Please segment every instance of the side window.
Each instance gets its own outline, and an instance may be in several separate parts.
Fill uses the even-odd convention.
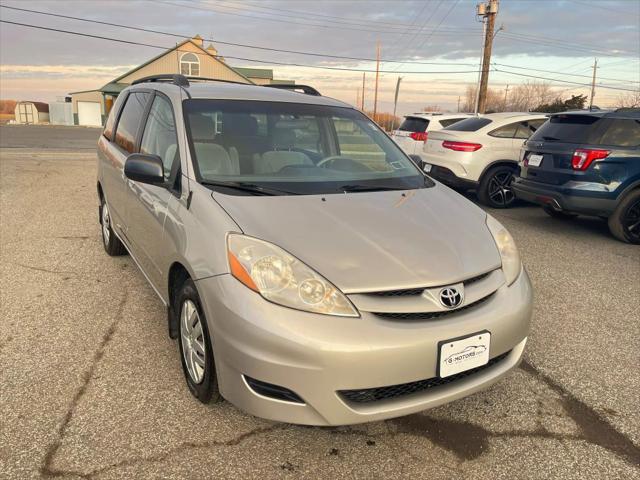
[[[463,119],[464,117],[462,118],[458,118],[441,120],[439,121],[443,128],[445,128]]]
[[[128,153],[134,153],[137,132],[146,106],[151,94],[146,92],[133,92],[128,95],[124,108],[117,126],[115,137],[115,143]]]
[[[176,128],[172,107],[169,101],[160,95],[156,95],[150,110],[143,135],[141,145],[141,153],[157,155],[162,159],[164,171],[164,176],[166,180],[170,179],[174,170],[174,166],[180,161]]]
[[[528,139],[547,119],[539,119],[537,120],[525,121],[519,123],[515,134],[515,138],[520,139]]]
[[[113,133],[117,116],[125,99],[127,95],[123,94],[118,96],[115,103],[112,107],[106,122],[103,134],[108,140],[112,141],[114,137],[113,138]]]
[[[495,129],[488,133],[488,135],[499,138],[513,138],[516,132],[516,130],[519,124],[517,123],[512,123]]]
[[[640,120],[628,119],[612,119],[601,139],[599,143],[603,145],[619,146],[624,147],[632,147],[640,145]]]

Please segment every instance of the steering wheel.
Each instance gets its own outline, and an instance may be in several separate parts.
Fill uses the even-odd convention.
[[[326,164],[328,164],[332,163],[337,160],[345,159],[346,157],[341,156],[337,155],[339,156],[330,156],[322,160],[315,165],[318,167],[328,168],[330,166]],[[350,160],[352,159],[347,159]]]
[[[336,170],[350,172],[369,172],[373,170],[370,167],[348,157],[340,156],[330,156],[318,162],[317,167],[332,168]]]

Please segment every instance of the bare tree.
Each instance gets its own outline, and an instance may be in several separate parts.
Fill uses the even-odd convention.
[[[640,88],[639,90],[620,95],[615,102],[614,107],[621,108],[632,108],[636,107],[636,108],[640,107]]]
[[[547,104],[555,98],[556,94],[548,83],[533,81],[514,86],[509,92],[505,108],[509,111],[514,111],[527,112],[538,105]]]
[[[488,88],[487,92],[486,113],[492,112],[503,111],[503,104],[502,95],[499,90]],[[477,87],[469,85],[465,93],[464,102],[461,109],[466,112],[474,112],[475,108],[476,96]]]

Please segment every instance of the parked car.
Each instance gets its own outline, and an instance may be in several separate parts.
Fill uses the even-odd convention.
[[[422,155],[423,145],[427,139],[429,132],[442,129],[471,116],[470,114],[461,113],[449,114],[435,112],[433,113],[417,113],[405,116],[403,121],[397,130],[393,131],[392,138],[408,155]]]
[[[305,94],[277,88],[188,79],[178,74],[138,80],[120,93],[98,144],[98,190],[104,247],[109,256],[129,252],[167,308],[169,333],[178,343],[187,387],[203,403],[225,399],[251,414],[279,421],[319,425],[340,425],[378,420],[417,412],[471,394],[499,380],[519,363],[526,343],[532,307],[532,289],[512,237],[498,221],[461,196],[425,176],[373,121],[352,107],[304,87]],[[454,355],[473,345],[476,355]]]
[[[546,121],[547,117],[543,114],[511,113],[497,113],[468,118],[437,132],[431,134],[424,146],[425,171],[432,177],[454,188],[461,190],[475,189],[479,199],[483,204],[495,208],[505,208],[511,206],[515,198],[511,189],[512,176],[517,173],[520,150],[524,141]]]
[[[552,115],[548,123],[543,126],[523,145],[520,178],[516,179],[513,189],[517,197],[542,205],[544,210],[551,216],[566,218],[578,215],[593,215],[607,219],[611,233],[620,240],[636,244],[640,244],[640,109],[620,109],[615,111],[571,112]]]

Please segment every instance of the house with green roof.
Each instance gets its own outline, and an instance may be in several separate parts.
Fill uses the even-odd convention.
[[[294,84],[294,81],[273,79],[273,70],[269,69],[241,67],[233,67],[226,63],[224,57],[220,56],[216,48],[210,43],[205,49],[204,40],[197,34],[194,38],[188,39],[121,75],[100,88],[95,90],[71,92],[74,121],[76,125],[98,126],[103,125],[110,110],[120,92],[135,80],[152,75],[177,73],[189,76],[203,77],[249,84],[264,85],[277,83]]]

